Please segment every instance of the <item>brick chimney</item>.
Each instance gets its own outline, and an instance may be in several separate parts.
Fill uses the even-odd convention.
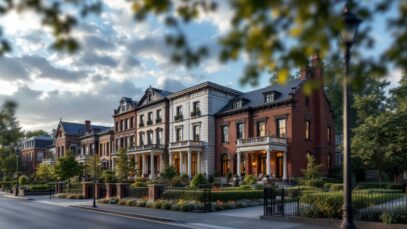
[[[85,129],[88,130],[91,128],[91,121],[89,120],[85,120]]]

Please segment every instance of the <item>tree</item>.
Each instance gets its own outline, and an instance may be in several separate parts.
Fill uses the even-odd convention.
[[[43,130],[36,130],[32,131],[28,131],[25,133],[25,137],[28,138],[36,136],[46,136],[50,135],[45,131]]]
[[[137,163],[135,159],[135,157],[130,157],[129,166],[129,173],[130,177],[134,177],[138,171],[136,168]]]
[[[118,153],[116,163],[116,169],[115,167],[116,175],[117,179],[122,182],[127,182],[130,170],[129,161],[128,157],[127,152],[124,148],[120,148],[118,151]]]
[[[99,157],[96,153],[95,155],[91,157],[91,159],[86,162],[86,169],[91,177],[93,178],[95,176],[97,180],[98,179],[101,177],[102,170],[101,167],[101,162]]]
[[[82,166],[76,161],[73,153],[71,150],[67,150],[66,152],[65,150],[65,155],[63,157],[59,158],[55,166],[55,174],[58,180],[67,180],[68,182],[68,193],[69,191],[71,178],[76,176],[80,176],[82,172]]]
[[[320,164],[317,164],[315,159],[311,154],[307,154],[306,158],[307,160],[307,168],[304,170],[302,170],[304,174],[305,179],[308,180],[315,180],[321,177],[321,171],[320,173],[321,167],[324,165]]]
[[[287,78],[289,70],[307,65],[309,56],[319,54],[321,58],[334,57],[339,59],[340,53],[335,42],[339,31],[344,28],[342,16],[342,7],[329,1],[305,1],[293,0],[291,1],[228,1],[232,14],[230,21],[231,29],[219,38],[218,43],[221,48],[219,55],[220,62],[236,61],[241,55],[247,55],[249,59],[246,64],[241,80],[243,84],[257,84],[260,74],[265,71],[276,72],[282,81]],[[209,55],[208,45],[196,45],[189,42],[185,27],[213,13],[217,13],[218,3],[225,1],[205,0],[175,1],[167,0],[160,1],[142,0],[136,0],[129,3],[129,7],[134,13],[134,18],[139,21],[154,16],[164,20],[157,20],[166,24],[168,31],[166,41],[168,45],[175,48],[172,57],[173,61],[191,67],[198,66],[202,59]],[[372,21],[377,17],[387,17],[391,23],[387,23],[387,32],[392,34],[394,40],[375,58],[359,56],[359,63],[352,72],[358,81],[363,78],[363,72],[375,72],[384,76],[388,62],[403,70],[407,70],[407,57],[405,53],[407,49],[407,22],[404,17],[406,13],[407,5],[406,1],[378,0],[368,4],[354,4],[349,0],[349,7],[365,21]],[[79,45],[71,33],[72,29],[82,18],[92,14],[97,14],[103,10],[101,0],[91,2],[82,0],[72,1],[65,0],[54,4],[49,4],[45,1],[16,1],[10,0],[2,4],[0,13],[4,15],[17,9],[17,12],[33,11],[40,15],[45,26],[50,28],[54,37],[53,48],[72,52],[78,49]],[[359,31],[358,47],[371,48],[375,42],[370,27],[365,27]],[[11,50],[7,39],[3,34],[0,38],[0,54]],[[398,9],[398,13],[385,14],[394,8]]]
[[[164,169],[164,173],[160,176],[164,179],[169,180],[169,181],[173,179],[177,174],[176,168],[172,165],[169,166],[168,166]]]
[[[36,177],[43,181],[45,183],[46,183],[53,179],[55,175],[53,168],[49,165],[44,163],[42,163],[38,165],[36,169]]]

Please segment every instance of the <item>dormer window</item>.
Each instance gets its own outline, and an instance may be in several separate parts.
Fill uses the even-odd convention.
[[[151,92],[149,95],[148,93],[148,102],[151,102],[152,100],[152,98],[153,96]]]
[[[126,104],[123,104],[121,107],[121,111],[123,112],[126,111]]]
[[[238,100],[234,101],[232,105],[233,109],[241,108],[243,104],[243,101],[241,100]]]
[[[273,102],[275,99],[275,94],[274,92],[270,92],[270,93],[265,94],[265,102],[268,103]]]

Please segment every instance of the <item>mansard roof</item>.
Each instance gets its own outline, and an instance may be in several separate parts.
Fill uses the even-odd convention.
[[[281,103],[279,102],[290,100],[290,93],[295,93],[301,86],[304,80],[299,79],[289,80],[286,84],[280,84],[269,86],[263,88],[248,92],[244,93],[229,101],[229,103],[222,108],[216,115],[221,115],[230,113],[238,111],[243,111],[249,109],[253,109],[261,107],[267,105]],[[269,93],[274,93],[277,95],[272,102],[266,102],[264,96]],[[238,100],[243,100],[242,106],[238,108],[233,108],[233,103]]]
[[[222,91],[227,92],[233,95],[237,96],[242,94],[242,92],[232,89],[228,87],[223,86],[212,82],[207,81],[197,85],[187,88],[184,89],[174,93],[167,98],[172,99],[185,94],[188,93],[205,88],[209,87],[212,88]]]
[[[131,98],[127,97],[122,97],[120,100],[119,104],[117,108],[118,109],[114,109],[114,115],[119,115],[117,114],[125,113],[129,111],[135,110],[136,107],[138,103],[137,101],[133,101]],[[123,111],[122,107],[125,103],[127,105]]]

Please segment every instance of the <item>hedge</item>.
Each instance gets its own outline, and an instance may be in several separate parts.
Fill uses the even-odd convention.
[[[343,201],[343,193],[339,192],[334,192],[326,193],[321,192],[317,193],[313,193],[305,194],[300,198],[301,207],[300,208],[300,216],[311,217],[336,218],[341,218],[342,209]],[[404,194],[394,193],[368,194],[364,193],[353,193],[353,199],[352,203],[355,210],[362,209],[387,202],[396,199],[401,198]]]
[[[264,195],[264,190],[227,190],[225,191],[211,191],[211,201],[227,201],[247,199],[262,199]],[[184,190],[170,189],[163,192],[163,199],[177,200],[181,199],[188,200],[204,201],[204,190]]]
[[[129,189],[129,197],[139,198],[143,198],[147,196],[148,196],[148,187],[137,187],[131,186]]]

